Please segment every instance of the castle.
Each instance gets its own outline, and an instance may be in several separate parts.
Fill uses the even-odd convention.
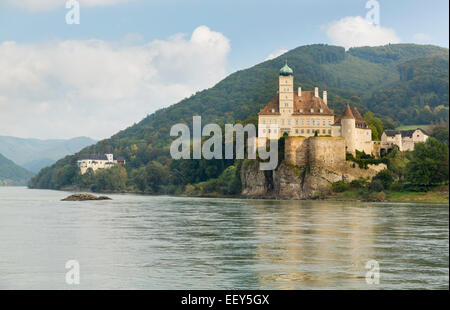
[[[375,149],[372,139],[372,131],[355,106],[352,110],[348,104],[341,117],[335,120],[334,111],[328,107],[327,91],[323,91],[322,99],[319,95],[318,87],[313,91],[303,91],[300,86],[295,92],[293,70],[286,64],[281,69],[279,73],[279,89],[278,93],[258,114],[258,145],[264,145],[268,139],[278,139],[283,136],[286,137],[301,137],[324,136],[344,139],[345,150],[343,155],[345,159],[345,152],[355,155],[356,151],[363,151],[367,154],[373,154]]]
[[[106,154],[102,155],[96,154],[92,154],[87,156],[86,156],[77,161],[77,165],[80,170],[80,174],[85,174],[88,169],[92,169],[94,172],[98,169],[110,168],[118,164],[125,164],[125,159],[120,157],[115,161],[113,154]]]

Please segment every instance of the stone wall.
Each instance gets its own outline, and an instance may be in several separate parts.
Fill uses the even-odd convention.
[[[308,138],[300,137],[285,137],[285,160],[289,163],[300,167],[309,165],[314,166],[335,166],[341,163],[345,162],[345,139],[341,137],[312,137]]]

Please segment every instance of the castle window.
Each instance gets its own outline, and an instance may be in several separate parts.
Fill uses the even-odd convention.
[[[299,123],[297,119],[296,121],[296,125],[300,124]]]
[[[291,120],[288,120],[288,125],[291,125]]]
[[[310,120],[307,120],[307,124],[309,127],[310,123]]]
[[[264,124],[266,124],[266,121],[264,120],[261,122]]]
[[[320,109],[320,113],[323,113],[323,109]]]
[[[322,123],[323,125],[324,127],[326,125],[326,121],[324,119]]]
[[[301,129],[301,133],[303,134],[304,133],[304,129]]]
[[[314,127],[315,123],[315,120],[312,120],[312,124]]]
[[[268,133],[271,133],[271,129],[268,129]]]
[[[273,114],[275,111],[275,109],[270,110],[272,111]]]
[[[331,125],[331,120],[330,121],[329,119],[328,124]]]
[[[314,109],[311,109],[310,112],[313,113],[314,113]]]
[[[331,135],[331,130],[328,130],[328,134]]]
[[[285,123],[285,120],[282,120],[282,125],[286,124]]]
[[[296,134],[298,134],[298,129],[295,130]]]
[[[299,109],[299,113],[302,113],[303,111],[303,109]]]
[[[326,130],[324,128],[322,131],[322,134],[326,134]]]
[[[266,133],[266,129],[263,129],[263,133]]]
[[[307,129],[306,133],[307,132],[308,135],[310,133],[310,129]]]
[[[304,125],[304,120],[302,120],[302,125]]]

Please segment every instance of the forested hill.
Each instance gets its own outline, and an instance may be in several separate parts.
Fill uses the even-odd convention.
[[[328,90],[328,102],[338,115],[347,103],[357,106],[362,113],[372,109],[388,124],[410,124],[409,116],[414,112],[416,122],[438,121],[448,109],[448,49],[429,45],[400,44],[376,47],[353,48],[346,52],[342,47],[323,45],[314,45],[298,47],[273,60],[266,61],[248,69],[235,72],[211,88],[200,92],[169,107],[158,111],[148,116],[138,123],[105,140],[84,149],[74,156],[68,156],[49,168],[43,169],[30,183],[30,187],[47,188],[59,188],[81,182],[76,172],[75,161],[81,154],[113,152],[115,156],[123,156],[127,159],[128,186],[140,174],[139,170],[152,162],[170,179],[170,172],[173,166],[169,157],[168,146],[172,140],[169,134],[172,125],[180,122],[191,124],[193,115],[201,115],[203,123],[229,123],[254,117],[257,113],[277,92],[278,72],[286,60],[294,71],[296,87],[300,85],[306,90],[311,90],[317,85],[321,90]],[[401,96],[403,84],[407,87],[415,87],[414,81],[421,81],[423,75],[428,82],[413,96],[417,99],[413,105],[408,105],[407,101],[398,102],[397,107],[405,112],[376,108],[390,105],[383,92],[389,92]],[[220,175],[226,165],[222,164],[213,168],[205,168],[200,177],[195,176],[182,182],[200,181]],[[431,61],[433,65],[430,69],[426,61]],[[429,80],[428,76],[435,76],[440,78]],[[438,86],[446,81],[447,87]],[[442,98],[437,104],[436,96]],[[442,105],[438,110],[433,108]]]
[[[33,175],[33,173],[17,165],[12,161],[0,154],[0,186],[11,186],[22,185],[22,186],[26,185],[28,181]]]

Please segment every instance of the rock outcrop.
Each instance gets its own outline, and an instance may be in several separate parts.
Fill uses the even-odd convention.
[[[259,164],[255,159],[244,164],[241,171],[242,191],[243,197],[256,198],[293,199],[310,199],[315,197],[318,193],[329,190],[331,183],[342,181],[347,183],[360,178],[372,179],[380,170],[386,169],[386,165],[382,164],[378,165],[369,165],[369,169],[362,169],[350,162],[343,162],[333,167],[321,166],[308,166],[300,167],[282,162],[275,171],[263,171],[259,170]]]
[[[106,196],[100,196],[98,197],[94,195],[90,194],[73,194],[61,200],[64,201],[79,201],[98,200],[110,200],[112,199]]]

